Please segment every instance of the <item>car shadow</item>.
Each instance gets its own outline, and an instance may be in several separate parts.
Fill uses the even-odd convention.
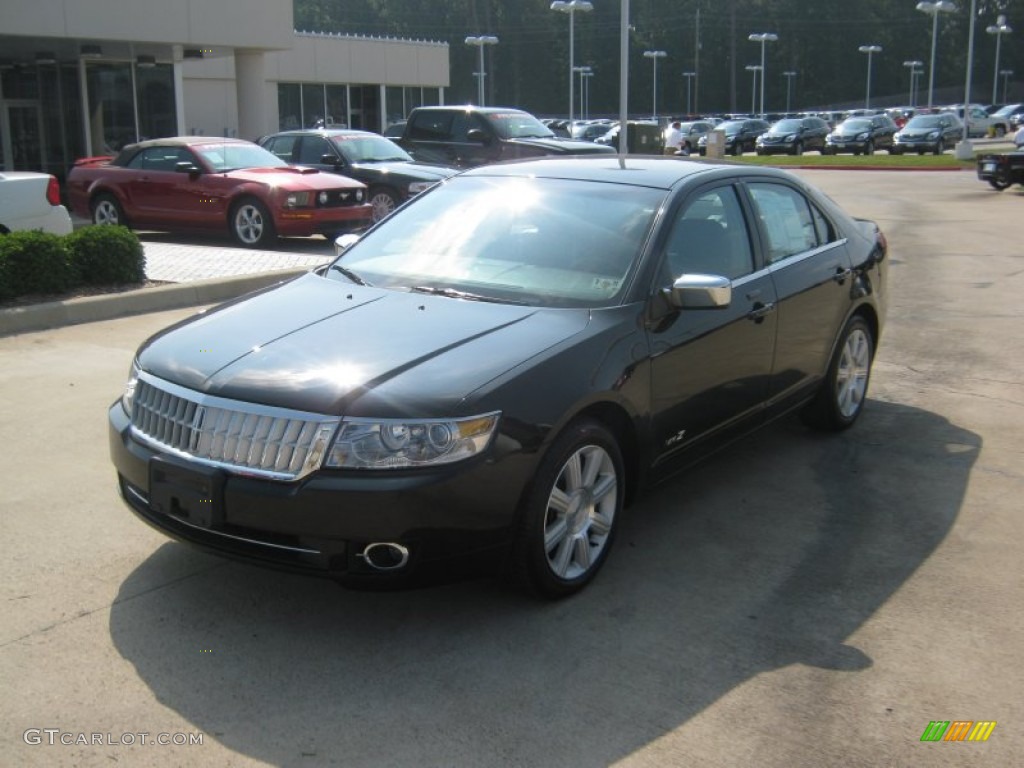
[[[677,728],[745,682],[765,672],[799,663],[854,674],[875,662],[848,640],[935,551],[958,515],[981,438],[926,410],[873,400],[856,428],[837,436],[817,436],[791,418],[761,432],[647,495],[624,516],[615,551],[599,578],[578,597],[555,603],[536,602],[486,580],[397,592],[348,592],[331,583],[229,563],[171,542],[161,547],[125,580],[111,611],[110,632],[115,646],[161,703],[231,750],[271,764],[426,765],[608,765]]]
[[[140,230],[135,233],[143,243],[152,243],[237,249],[244,250],[255,250],[250,247],[241,245],[227,235],[220,236],[213,234],[170,232],[161,232]],[[317,235],[306,237],[279,237],[270,248],[258,249],[264,251],[275,251],[334,256],[333,239]]]

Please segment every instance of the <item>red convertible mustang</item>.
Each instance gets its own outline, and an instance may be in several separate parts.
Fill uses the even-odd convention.
[[[66,180],[71,209],[98,224],[119,224],[139,229],[229,231],[241,245],[264,248],[278,236],[336,235],[364,228],[372,222],[372,208],[366,200],[366,186],[351,179],[305,167],[290,166],[265,149],[245,140],[205,137],[178,137],[151,140],[125,146],[116,157],[93,157],[77,161]]]

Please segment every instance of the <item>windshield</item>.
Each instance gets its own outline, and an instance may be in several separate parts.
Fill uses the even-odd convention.
[[[848,119],[841,124],[840,129],[847,131],[860,131],[869,130],[872,124],[871,120],[860,118],[855,119]]]
[[[770,132],[774,134],[782,134],[795,132],[800,130],[802,126],[802,121],[798,119],[785,119],[778,122],[771,127]]]
[[[906,125],[904,129],[921,129],[938,127],[940,123],[940,117],[937,115],[922,115],[911,118]]]
[[[396,289],[458,292],[489,300],[552,307],[607,307],[622,298],[656,213],[666,194],[663,190],[575,180],[473,176],[460,176],[424,195],[392,215],[342,255],[337,263],[371,285]],[[336,269],[328,273],[331,279],[346,280]]]
[[[258,167],[280,167],[288,165],[285,161],[258,145],[240,142],[234,143],[214,144],[194,147],[195,150],[214,172],[224,172],[240,169]]]
[[[390,161],[412,161],[411,157],[400,147],[390,140],[383,137],[370,135],[366,136],[359,135],[347,136],[331,136],[331,141],[348,163],[366,163]]]
[[[1003,107],[994,112],[993,117],[1009,117],[1015,114],[1015,112],[1022,106],[1019,104],[1011,104]]]
[[[523,138],[548,138],[556,136],[553,132],[530,114],[522,112],[509,112],[505,113],[491,113],[483,115],[493,126],[500,137],[504,139]]]
[[[717,128],[724,131],[728,135],[733,135],[739,133],[742,129],[744,125],[744,121],[727,121],[727,122],[720,124]]]

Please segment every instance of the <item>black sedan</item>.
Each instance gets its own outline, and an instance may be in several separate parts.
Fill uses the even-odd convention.
[[[759,425],[798,409],[812,426],[837,431],[854,425],[862,411],[886,307],[887,242],[873,222],[851,218],[826,197],[782,170],[666,158],[594,157],[528,161],[479,167],[433,187],[364,235],[339,238],[340,258],[313,273],[193,317],[147,340],[135,357],[124,393],[109,409],[110,447],[122,497],[139,517],[167,534],[213,552],[357,583],[403,582],[456,562],[512,574],[531,591],[553,598],[573,593],[589,583],[610,555],[623,507],[641,491]]]
[[[262,146],[289,164],[316,168],[323,171],[338,173],[362,182],[368,187],[369,202],[373,205],[374,221],[378,221],[407,200],[438,182],[456,173],[456,168],[418,163],[403,149],[391,140],[370,132],[335,129],[311,129],[290,131],[269,135],[259,141]]]
[[[801,118],[784,118],[772,124],[768,131],[760,135],[756,141],[756,154],[761,155],[784,153],[794,155],[801,155],[806,151],[824,151],[826,138],[830,131],[828,124],[821,118],[810,116]]]
[[[876,149],[885,149],[891,152],[894,142],[894,135],[899,130],[892,118],[883,113],[870,116],[861,116],[849,117],[836,127],[826,138],[824,154],[836,154],[850,152],[855,155],[872,155]]]

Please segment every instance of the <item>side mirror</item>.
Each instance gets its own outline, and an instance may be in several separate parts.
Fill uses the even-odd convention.
[[[731,302],[731,281],[724,276],[703,274],[684,274],[677,278],[668,292],[668,298],[671,305],[678,309],[722,309],[728,307]]]
[[[334,243],[335,257],[340,256],[359,240],[360,236],[357,234],[350,233],[339,236],[335,239]]]
[[[200,169],[193,163],[188,161],[180,161],[175,164],[175,171],[181,173],[186,173],[190,175],[197,175],[200,173]]]
[[[341,165],[342,163],[341,159],[332,153],[326,153],[321,156],[319,163],[323,164],[337,166]]]
[[[480,128],[472,128],[467,133],[467,140],[474,143],[489,144],[490,140],[489,136]]]

